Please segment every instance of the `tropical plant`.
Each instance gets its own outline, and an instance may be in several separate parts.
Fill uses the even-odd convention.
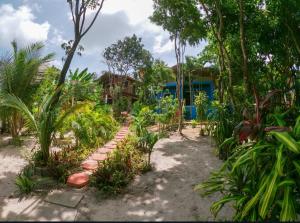
[[[235,127],[239,122],[240,118],[241,120],[241,115],[238,113],[233,111],[232,107],[228,105],[222,104],[221,104],[217,101],[213,101],[211,104],[211,111],[208,115],[209,124],[208,122],[209,133],[214,139],[218,148],[219,157],[222,159],[227,159],[231,152],[229,148],[230,144],[226,143],[228,138],[232,137],[233,135],[233,131]]]
[[[300,165],[299,161],[300,147],[300,117],[298,117],[294,126],[290,131],[271,131],[263,138],[256,142],[254,141],[240,145],[235,148],[232,156],[230,156],[219,171],[211,174],[210,179],[196,187],[207,195],[220,190],[223,194],[223,198],[212,205],[211,210],[215,216],[226,203],[233,202],[236,210],[234,220],[242,220],[255,221],[268,220],[295,221],[297,217],[299,201],[299,184],[298,180],[300,173]],[[279,119],[278,123],[281,127],[285,120]]]
[[[150,125],[155,123],[155,113],[152,111],[151,111],[150,107],[146,106],[145,105],[134,118],[133,126],[135,130],[137,136],[139,137],[144,134],[143,133],[146,128],[146,127],[150,126]]]
[[[196,128],[196,127],[198,123],[197,121],[193,119],[191,122],[192,128]]]
[[[159,135],[157,133],[149,132],[149,131],[145,129],[142,134],[138,139],[139,148],[140,148],[148,154],[148,160],[147,165],[150,166],[151,166],[151,155],[153,151],[153,148],[155,144],[158,140],[159,139]]]
[[[114,134],[118,128],[118,124],[114,118],[109,114],[104,112],[102,108],[97,108],[92,104],[86,104],[81,110],[82,112],[71,115],[65,120],[59,131],[63,134],[67,132],[72,131],[74,134],[76,141],[76,146],[83,147],[87,147],[94,148],[101,145],[106,141],[112,138]]]
[[[75,105],[77,101],[82,101],[86,100],[93,101],[97,101],[99,98],[101,94],[101,90],[100,85],[96,82],[95,81],[95,74],[89,73],[87,68],[81,71],[79,71],[78,67],[73,73],[70,69],[70,76],[69,74],[68,79],[66,82],[66,90],[71,98],[71,105]]]
[[[105,161],[99,163],[99,167],[94,173],[91,178],[91,183],[97,188],[101,191],[106,194],[111,194],[115,195],[121,192],[126,185],[133,179],[134,175],[139,173],[143,170],[144,166],[144,160],[143,155],[140,151],[136,149],[137,145],[136,139],[132,137],[125,139],[109,156]]]
[[[33,97],[40,83],[41,76],[40,71],[41,67],[51,60],[55,54],[49,54],[41,58],[41,51],[45,46],[40,42],[34,43],[24,48],[19,49],[15,40],[12,43],[13,50],[13,54],[2,64],[0,72],[0,92],[4,94],[12,94],[21,99],[25,105],[31,108],[33,101]],[[18,111],[14,108],[2,107],[1,110],[3,111],[0,113],[5,115],[5,119],[9,120],[10,130],[11,134],[14,138],[18,137],[20,131],[22,127],[21,117]]]
[[[56,97],[56,94],[60,92],[59,88],[55,93],[44,98],[44,100],[40,106],[39,110],[36,118],[29,109],[24,103],[21,99],[11,94],[0,94],[1,107],[6,107],[13,108],[21,112],[23,116],[26,120],[28,126],[34,130],[37,136],[40,147],[40,154],[42,165],[46,165],[48,161],[49,155],[49,149],[55,133],[62,124],[64,119],[74,112],[79,109],[84,105],[80,104],[72,107],[60,115],[58,113],[60,108],[57,104],[55,109],[51,108],[51,104],[52,100]]]
[[[157,106],[156,108],[158,112],[158,113],[156,116],[157,121],[159,124],[159,130],[160,132],[165,130],[168,126],[172,126],[175,120],[176,116],[176,112],[178,107],[177,104],[176,99],[175,99],[171,96],[165,96],[159,101]]]
[[[25,167],[22,171],[17,177],[15,181],[15,183],[22,195],[23,194],[27,194],[31,193],[34,189],[36,185],[36,184],[32,179],[32,177],[34,173],[33,168],[32,170],[31,166],[27,166],[29,167]]]
[[[198,118],[201,122],[202,121],[206,120],[207,110],[208,112],[209,101],[206,93],[201,91],[195,97],[195,103],[197,110]]]

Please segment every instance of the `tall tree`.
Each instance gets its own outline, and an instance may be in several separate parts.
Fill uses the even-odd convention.
[[[183,72],[182,65],[184,61],[185,48],[187,44],[195,45],[205,36],[205,32],[203,24],[201,23],[199,10],[198,10],[196,1],[192,0],[154,0],[154,10],[153,14],[150,18],[151,21],[169,32],[171,41],[174,41],[174,46],[177,64],[177,76],[176,74],[177,87],[176,89],[179,107],[179,117],[178,130],[180,134],[182,132],[183,112]]]
[[[64,62],[57,85],[58,90],[65,82],[66,76],[71,63],[78,46],[83,37],[87,34],[94,24],[102,8],[103,8],[104,0],[66,0],[70,8],[74,30],[74,39],[69,41],[67,45],[65,45],[66,55]],[[86,21],[87,10],[96,11],[89,22]],[[58,103],[61,93],[60,89],[58,93],[53,100],[52,104],[53,108]]]
[[[116,87],[120,88],[121,94],[125,86],[125,82],[128,76],[131,76],[139,79],[139,75],[143,73],[152,65],[153,61],[152,55],[148,50],[144,49],[144,45],[142,43],[142,39],[137,37],[134,33],[134,35],[130,37],[126,37],[122,40],[119,40],[115,43],[105,49],[103,53],[104,58],[108,67],[109,73],[109,80],[111,88],[110,94],[113,95],[114,88],[112,87],[113,77],[114,74],[121,76],[122,80],[119,86]]]

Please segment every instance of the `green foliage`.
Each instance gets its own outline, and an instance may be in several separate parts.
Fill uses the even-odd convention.
[[[165,30],[167,30],[170,34],[171,39],[179,38],[180,41],[189,43],[194,44],[198,43],[201,38],[205,35],[205,31],[203,23],[199,20],[200,16],[200,13],[197,7],[196,1],[192,0],[154,0],[154,10],[153,15],[149,18],[152,22],[160,26]]]
[[[209,130],[209,134],[214,137],[216,144],[218,148],[219,157],[222,159],[227,159],[232,153],[232,149],[231,151],[232,146],[237,144],[236,139],[232,138],[231,142],[227,141],[227,139],[232,137],[233,135],[233,131],[235,127],[239,122],[240,119],[241,121],[241,115],[239,115],[239,113],[233,111],[231,107],[227,105],[221,104],[217,101],[213,101],[211,105],[211,112],[208,116],[208,120],[210,121],[208,127]]]
[[[33,97],[34,105],[33,110],[35,114],[38,110],[39,105],[41,104],[44,98],[45,97],[55,91],[55,88],[59,74],[60,74],[60,70],[53,66],[48,68],[44,71],[42,79]]]
[[[56,104],[56,107],[54,108],[51,107],[51,103],[53,99],[59,93],[60,89],[57,89],[54,94],[49,96],[45,97],[40,107],[36,118],[32,113],[26,105],[17,97],[13,95],[9,94],[4,94],[0,95],[1,106],[6,107],[13,108],[19,111],[23,116],[26,120],[27,126],[34,130],[38,138],[38,141],[40,145],[42,156],[43,165],[46,165],[49,157],[49,148],[51,144],[53,137],[54,133],[59,129],[63,122],[68,116],[77,111],[84,105],[79,104],[70,108],[59,115],[58,113],[60,109],[59,104]]]
[[[77,146],[82,147],[87,147],[94,148],[99,146],[103,144],[107,141],[112,138],[118,127],[118,124],[114,118],[103,110],[101,107],[95,108],[92,104],[88,104],[83,108],[82,108],[80,113],[73,114],[67,118],[62,126],[61,130],[60,130],[62,134],[72,131],[76,139]]]
[[[109,156],[109,158],[99,164],[99,168],[93,173],[91,180],[92,185],[99,189],[102,192],[109,195],[115,195],[121,192],[128,183],[133,179],[134,175],[140,173],[144,168],[145,164],[142,153],[136,149],[137,145],[137,140],[131,137],[124,140]]]
[[[145,69],[140,73],[139,78],[140,82],[138,84],[138,91],[139,101],[141,101],[146,105],[152,105],[156,103],[155,97],[157,92],[161,91],[161,89],[164,85],[166,83],[171,81],[175,81],[175,75],[172,70],[172,69],[168,67],[166,63],[160,60],[155,60],[153,64]]]
[[[211,207],[211,211],[216,216],[225,203],[230,202],[234,202],[234,206],[236,210],[234,220],[259,221],[270,220],[291,221],[295,221],[297,217],[299,201],[299,183],[297,180],[299,177],[299,167],[300,135],[296,133],[299,128],[299,122],[297,121],[292,131],[288,132],[271,132],[257,142],[252,142],[241,145],[234,148],[234,152],[224,164],[222,168],[217,172],[212,174],[208,180],[197,187],[202,193],[207,195],[218,191],[222,191],[224,197],[219,201],[215,202]]]
[[[19,98],[23,101],[25,105],[31,108],[33,102],[34,95],[39,85],[39,79],[40,77],[39,70],[44,64],[48,62],[53,58],[54,54],[49,54],[41,58],[41,51],[44,47],[43,43],[38,42],[30,45],[24,48],[19,49],[16,42],[14,41],[12,42],[13,52],[8,58],[0,67],[0,94],[12,94]],[[1,107],[0,115],[2,113],[2,119],[6,119],[9,120],[10,130],[13,137],[17,137],[22,127],[22,121],[17,109],[10,107]]]
[[[78,101],[87,101],[98,102],[99,98],[101,94],[101,88],[99,84],[95,81],[95,74],[89,73],[87,68],[81,71],[80,72],[78,68],[73,73],[70,69],[70,76],[69,74],[68,79],[66,82],[66,91],[71,100],[71,105],[73,105]]]
[[[62,151],[58,152],[54,152],[49,158],[47,165],[47,169],[49,176],[60,182],[65,183],[67,179],[67,178],[72,172],[72,170],[80,165],[80,156],[78,156],[78,152],[73,148],[64,148]]]
[[[197,120],[192,120],[191,122],[192,128],[196,128],[197,124],[198,124]]]
[[[138,142],[139,148],[147,153],[148,153],[148,166],[151,166],[151,155],[153,151],[153,148],[155,144],[158,140],[159,138],[159,134],[151,132],[150,132],[146,129],[145,128],[143,132],[142,130],[142,135],[138,138]]]
[[[141,109],[136,117],[134,117],[134,121],[133,126],[135,130],[136,134],[138,137],[142,136],[146,128],[147,127],[153,124],[154,124],[155,120],[155,116],[156,114],[147,106]]]
[[[171,96],[168,96],[164,97],[160,100],[158,106],[155,108],[157,109],[159,113],[156,116],[157,122],[159,123],[160,127],[160,131],[164,131],[167,127],[172,126],[174,122],[175,124],[176,113],[178,106],[178,104],[176,100]]]
[[[200,91],[198,95],[195,96],[195,102],[194,102],[196,106],[197,110],[198,118],[200,121],[206,120],[206,114],[208,109],[209,103],[208,97],[207,96],[205,92]]]
[[[121,75],[128,75],[130,71],[133,73],[137,74],[141,69],[145,69],[148,65],[152,63],[152,57],[149,51],[147,51],[141,41],[142,41],[140,37],[139,39],[135,34],[131,37],[126,37],[122,40],[119,40],[115,43],[105,49],[103,55],[109,68],[112,69],[113,73]]]
[[[15,181],[15,183],[17,186],[21,194],[27,194],[31,193],[34,189],[36,185],[34,181],[31,179],[34,173],[33,174],[33,169],[30,167],[25,167],[22,172],[18,175]]]

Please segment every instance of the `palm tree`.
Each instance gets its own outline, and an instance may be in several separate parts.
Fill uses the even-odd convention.
[[[70,108],[63,112],[59,103],[57,103],[55,108],[51,107],[54,99],[60,91],[62,86],[51,95],[46,96],[41,104],[35,117],[26,104],[19,98],[14,95],[6,93],[0,95],[0,108],[2,107],[11,108],[19,112],[25,120],[27,126],[34,130],[38,139],[40,145],[40,149],[41,155],[39,160],[41,165],[47,165],[48,160],[50,153],[50,146],[55,136],[56,131],[60,128],[63,123],[64,119],[75,112],[87,104],[78,104]]]
[[[41,58],[41,51],[45,45],[40,42],[34,43],[24,48],[19,49],[15,40],[12,43],[13,53],[9,56],[7,60],[1,63],[0,70],[0,92],[5,93],[11,94],[17,97],[26,105],[30,107],[33,101],[32,98],[36,90],[39,83],[39,71],[40,67],[48,62],[53,58],[54,54],[49,54]],[[2,108],[1,114],[5,114],[6,118],[9,122],[11,134],[13,138],[17,138],[22,127],[21,117],[19,112],[13,108]]]

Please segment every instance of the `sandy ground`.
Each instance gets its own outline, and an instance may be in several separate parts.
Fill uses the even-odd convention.
[[[24,159],[30,152],[33,147],[34,143],[34,139],[28,138],[24,141],[22,146],[20,147],[9,145],[9,142],[12,138],[8,136],[2,136],[0,140],[0,202],[4,198],[12,195],[17,189],[15,185],[15,179],[18,174],[28,162]]]
[[[169,138],[160,140],[156,145],[153,153],[152,160],[156,170],[137,177],[133,183],[129,186],[126,194],[113,198],[101,200],[95,196],[96,192],[92,189],[88,190],[84,199],[80,202],[76,219],[80,221],[88,220],[97,221],[130,221],[139,220],[162,221],[196,221],[214,220],[209,210],[211,203],[216,200],[219,196],[213,196],[202,198],[193,190],[194,186],[208,178],[210,172],[220,166],[222,162],[215,156],[209,137],[198,137],[199,129],[188,128],[183,131],[185,138],[174,134]],[[232,208],[226,207],[220,213],[216,220],[231,220]]]
[[[199,129],[188,128],[183,131],[185,138],[174,134],[169,138],[163,139],[158,142],[155,147],[152,158],[152,162],[155,167],[154,170],[136,178],[131,185],[128,186],[126,193],[113,198],[104,199],[97,196],[97,191],[92,188],[87,188],[76,191],[82,193],[84,197],[76,208],[69,208],[45,202],[43,197],[38,197],[34,196],[21,201],[15,198],[10,198],[10,196],[16,189],[14,182],[17,175],[22,168],[27,162],[24,158],[23,154],[29,151],[32,147],[32,140],[26,143],[23,147],[6,146],[0,145],[0,220],[31,220],[36,221],[40,220],[81,221],[136,221],[141,220],[145,221],[149,220],[154,221],[201,221],[214,220],[209,210],[211,203],[217,200],[218,195],[203,198],[194,191],[194,186],[208,178],[210,172],[220,166],[221,162],[216,156],[209,137],[198,137]],[[230,207],[225,207],[220,213],[216,220],[231,220],[232,210]]]

